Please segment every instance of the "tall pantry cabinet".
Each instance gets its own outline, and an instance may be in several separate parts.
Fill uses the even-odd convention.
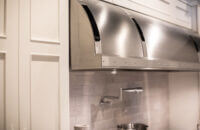
[[[69,28],[68,19],[69,7],[68,9],[69,1],[67,0],[0,0],[0,130],[67,130],[69,126],[68,111],[69,106],[68,73],[69,69],[68,54]]]

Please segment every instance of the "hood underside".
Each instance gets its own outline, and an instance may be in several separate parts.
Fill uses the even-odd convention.
[[[82,70],[105,69],[122,69],[145,70],[176,70],[199,71],[200,67],[198,54],[200,45],[200,39],[197,34],[193,33],[188,29],[184,29],[178,26],[132,11],[100,1],[94,1],[80,2],[75,0],[71,0],[71,4],[70,9],[71,13],[70,20],[70,41],[71,63],[72,70]]]

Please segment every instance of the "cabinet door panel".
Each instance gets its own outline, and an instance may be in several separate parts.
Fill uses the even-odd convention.
[[[33,56],[31,63],[31,98],[30,96],[31,102],[31,129],[34,130],[59,130],[59,102],[59,65],[58,60],[60,59],[55,59],[55,61],[52,61],[51,57],[43,57],[46,58],[42,60],[38,59],[35,59]]]
[[[143,0],[111,0],[113,1],[108,0],[107,1],[130,9],[134,11],[140,12],[144,14],[158,18],[171,23],[185,27],[191,29],[196,30],[195,25],[192,24],[195,24],[196,14],[196,7],[190,5],[185,2],[177,0],[147,0],[149,1]]]
[[[69,128],[68,121],[68,53],[68,11],[68,0],[20,0],[20,39],[19,56],[21,57],[19,60],[19,66],[20,72],[19,76],[20,100],[20,129],[37,130],[65,130]]]

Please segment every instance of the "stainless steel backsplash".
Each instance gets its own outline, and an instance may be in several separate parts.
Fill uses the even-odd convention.
[[[144,123],[149,126],[148,130],[195,130],[197,124],[199,112],[198,107],[198,73],[188,72],[161,72],[127,71],[119,71],[116,75],[112,75],[110,71],[72,71],[70,74],[70,120],[71,130],[73,130],[75,125],[89,125],[91,130],[116,130],[117,124],[133,122],[136,123]],[[111,105],[107,104],[101,105],[99,103],[101,96],[119,96],[119,92],[120,88],[125,88],[128,87],[143,87],[144,92],[139,94],[127,93],[124,94],[123,101],[114,103]]]

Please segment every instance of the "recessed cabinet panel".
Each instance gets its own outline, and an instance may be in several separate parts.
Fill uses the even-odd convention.
[[[115,0],[109,1],[107,0],[107,1],[130,9],[135,11],[140,12],[147,15],[152,16],[156,18],[161,19],[168,22],[178,25],[183,26],[187,28],[192,29],[192,23],[196,16],[192,14],[192,10],[195,10],[196,7],[194,5],[193,7],[188,4],[185,2],[177,0],[147,0],[149,1],[143,0]]]
[[[31,0],[31,40],[42,42],[52,42],[50,43],[58,42],[59,40],[59,0]]]
[[[4,34],[4,30],[5,32],[4,28],[5,24],[4,26],[5,22],[4,24],[5,20],[5,0],[0,0],[0,36],[3,36]]]
[[[168,14],[171,12],[167,11],[170,5],[170,1],[168,0],[147,0],[149,1],[143,0],[130,0],[134,3],[136,3],[143,6],[144,8],[148,8],[161,14],[166,15],[170,15]]]
[[[59,101],[59,62],[58,57],[40,56],[34,56],[32,57],[31,68],[31,86],[30,91],[31,89],[31,95],[30,99],[31,99],[30,103],[31,107],[31,130],[59,130]]]
[[[178,1],[177,2],[176,7],[175,11],[176,10],[175,16],[178,21],[181,22],[187,26],[189,27],[193,26],[191,25],[192,21],[192,17],[191,19],[192,15],[191,13],[192,7],[182,2]]]
[[[5,58],[3,54],[0,54],[0,130],[5,130]]]

